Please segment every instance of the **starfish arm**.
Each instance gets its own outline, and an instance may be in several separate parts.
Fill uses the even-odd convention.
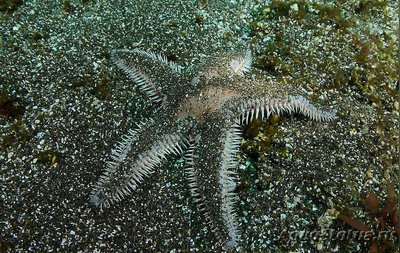
[[[240,146],[240,134],[239,121],[230,118],[223,114],[213,115],[208,114],[204,116],[208,119],[207,123],[200,124],[196,131],[199,140],[194,150],[193,161],[197,176],[196,180],[198,185],[194,188],[199,190],[204,197],[202,200],[214,224],[223,224],[223,227],[219,226],[215,231],[219,233],[215,238],[223,238],[218,242],[225,242],[221,246],[227,249],[236,247],[240,236],[239,234],[237,216],[235,210],[235,206],[237,199],[236,193],[234,192],[236,185],[236,168],[238,164],[237,156]]]
[[[176,89],[176,79],[183,71],[183,67],[174,62],[168,60],[166,56],[156,53],[136,48],[131,50],[123,49],[114,49],[111,53],[111,59],[115,65],[128,75],[136,84],[139,89],[143,92],[155,103],[165,102],[168,97],[171,98],[175,96],[177,92]]]
[[[201,65],[194,69],[194,72],[198,74],[189,82],[193,85],[200,83],[200,86],[207,84],[208,81],[212,81],[223,82],[235,80],[240,80],[246,76],[251,70],[253,59],[252,54],[250,49],[247,49],[246,51],[239,54],[228,53],[216,55],[207,59]]]
[[[106,168],[91,192],[89,199],[92,204],[101,208],[108,207],[113,204],[120,201],[136,189],[137,185],[153,173],[156,168],[160,166],[166,156],[170,154],[182,154],[187,145],[187,139],[176,129],[172,129],[165,134],[161,128],[160,120],[147,120],[149,121],[139,123],[137,128],[129,131],[123,138],[114,151],[109,162],[107,162]]]
[[[185,154],[185,174],[188,184],[190,190],[191,196],[196,205],[198,210],[203,216],[206,222],[205,222],[210,230],[216,237],[217,245],[222,245],[222,241],[221,234],[215,222],[211,217],[209,207],[211,206],[206,205],[206,201],[204,193],[200,186],[199,178],[196,164],[195,163],[195,152],[196,148],[199,144],[199,137],[196,141],[191,135],[189,138],[189,145]]]

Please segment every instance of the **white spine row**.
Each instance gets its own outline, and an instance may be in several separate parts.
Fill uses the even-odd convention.
[[[221,198],[222,202],[221,207],[222,214],[225,225],[228,231],[229,240],[226,244],[226,249],[233,249],[237,246],[239,238],[239,231],[237,217],[235,210],[235,204],[238,198],[237,194],[234,192],[236,185],[236,169],[238,165],[238,160],[237,155],[240,148],[241,132],[238,120],[226,131],[224,141],[224,146],[222,154],[219,177],[219,182],[221,193]]]
[[[155,61],[156,61],[165,65],[173,71],[179,74],[181,74],[184,68],[178,64],[174,62],[168,60],[166,56],[162,54],[153,52],[152,51],[148,51],[141,49],[136,48],[130,51],[147,57]]]
[[[300,113],[308,117],[313,120],[318,121],[329,121],[333,120],[336,116],[336,111],[324,111],[315,107],[307,99],[302,96],[287,96],[287,97],[279,99],[270,98],[254,99],[249,100],[241,104],[239,108],[240,112],[240,118],[241,124],[247,124],[253,120],[259,117],[268,119],[271,114],[292,113]]]
[[[185,68],[174,62],[168,60],[166,56],[162,54],[144,50],[142,49],[136,48],[131,50],[127,49],[113,49],[111,54],[111,58],[115,57],[115,54],[118,53],[138,54],[148,58],[156,62],[158,62],[166,66],[174,72],[178,74],[181,74]]]

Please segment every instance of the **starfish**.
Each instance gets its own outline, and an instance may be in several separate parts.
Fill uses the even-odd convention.
[[[155,108],[154,113],[148,119],[141,121],[122,138],[113,152],[105,170],[94,187],[90,195],[90,202],[101,209],[106,208],[122,200],[131,193],[165,161],[168,155],[185,155],[185,172],[192,197],[205,218],[206,224],[215,235],[219,247],[227,250],[237,248],[241,236],[235,207],[238,197],[235,191],[237,179],[238,154],[240,150],[241,138],[241,126],[250,123],[257,118],[265,120],[273,114],[286,114],[299,113],[317,121],[329,121],[335,118],[336,112],[318,109],[313,105],[293,86],[264,81],[262,71],[252,68],[252,55],[249,49],[240,54],[224,53],[210,58],[200,65],[184,71],[182,67],[160,54],[140,49],[126,50],[112,50],[111,58],[118,68],[127,74],[141,91],[145,93],[153,103]]]

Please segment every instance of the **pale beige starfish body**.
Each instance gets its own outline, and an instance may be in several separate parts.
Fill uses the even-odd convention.
[[[317,121],[328,121],[335,118],[335,112],[324,111],[316,108],[296,90],[287,85],[265,82],[258,71],[251,71],[252,56],[249,50],[241,55],[225,54],[212,58],[193,71],[183,72],[181,67],[169,61],[161,55],[138,49],[113,51],[112,58],[116,65],[126,73],[136,84],[153,101],[157,108],[152,118],[139,123],[138,127],[128,133],[118,145],[106,167],[105,171],[91,193],[90,200],[94,205],[104,208],[120,201],[128,195],[160,166],[167,155],[174,154],[185,154],[186,160],[185,170],[193,198],[205,216],[206,222],[216,235],[216,242],[224,248],[229,249],[237,247],[240,236],[235,206],[238,197],[235,192],[236,180],[237,156],[240,149],[241,133],[241,125],[247,124],[256,118],[267,119],[271,114],[300,113]]]

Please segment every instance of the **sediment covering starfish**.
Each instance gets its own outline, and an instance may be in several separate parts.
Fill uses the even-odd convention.
[[[140,122],[124,136],[113,152],[105,170],[90,195],[90,202],[102,209],[120,201],[133,192],[144,179],[150,176],[163,162],[168,155],[184,155],[186,159],[185,173],[192,196],[199,209],[204,215],[205,222],[215,235],[217,245],[226,249],[232,249],[238,246],[240,235],[235,205],[238,198],[235,190],[237,179],[236,171],[241,140],[241,125],[251,123],[255,118],[267,119],[273,114],[286,114],[299,113],[317,121],[329,121],[335,118],[335,111],[324,111],[315,107],[293,86],[264,81],[261,71],[251,69],[252,55],[250,49],[241,54],[224,53],[210,58],[199,66],[186,71],[180,66],[161,55],[140,49],[132,50],[112,50],[111,58],[116,65],[129,76],[140,90],[147,94],[154,104],[155,110],[149,118]]]

